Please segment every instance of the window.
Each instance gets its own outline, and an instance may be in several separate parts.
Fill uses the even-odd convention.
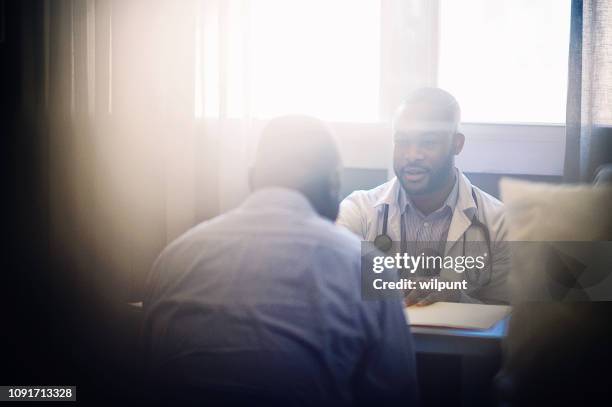
[[[308,0],[257,0],[251,10],[251,109],[255,117],[266,118],[286,113],[304,113],[328,120],[362,122],[378,120],[380,12],[380,2],[376,0]]]
[[[210,2],[202,2],[196,18],[195,116],[249,117],[265,119],[284,114],[297,113],[311,115],[330,121],[371,122],[378,120],[380,69],[380,0],[272,0],[240,1],[221,0]]]
[[[456,96],[462,108],[464,122],[510,123],[565,123],[569,33],[570,19],[570,0],[440,0],[440,51],[438,85]]]

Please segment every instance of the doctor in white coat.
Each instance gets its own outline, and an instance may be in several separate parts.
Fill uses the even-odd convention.
[[[460,121],[460,108],[454,97],[439,88],[424,88],[416,91],[399,107],[394,117],[392,128],[394,147],[393,166],[396,177],[372,190],[352,192],[342,203],[337,223],[349,229],[365,241],[375,242],[377,246],[385,251],[391,242],[398,242],[397,247],[405,248],[420,243],[437,245],[435,254],[442,257],[485,256],[485,267],[478,269],[473,267],[460,272],[455,268],[442,266],[436,278],[443,281],[466,281],[463,289],[431,290],[416,289],[407,292],[406,305],[424,305],[439,301],[482,303],[508,303],[506,280],[510,265],[504,220],[503,203],[476,187],[455,166],[455,158],[463,149],[465,138],[458,130]]]

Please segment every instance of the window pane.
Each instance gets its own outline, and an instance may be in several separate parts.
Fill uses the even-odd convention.
[[[252,3],[250,35],[251,59],[250,85],[251,91],[251,109],[254,117],[263,118],[289,113],[299,113],[313,115],[323,119],[339,121],[375,121],[378,116],[379,69],[380,59],[379,31],[380,25],[380,2],[376,0],[337,0],[333,1],[315,0],[259,0]]]
[[[440,41],[439,86],[454,94],[462,107],[464,121],[475,122],[524,122],[565,123],[565,115],[570,17],[570,0],[440,0]]]

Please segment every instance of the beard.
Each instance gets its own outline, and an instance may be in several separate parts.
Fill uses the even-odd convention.
[[[339,213],[339,202],[338,195],[331,192],[332,191],[327,183],[321,183],[315,187],[311,185],[311,186],[302,190],[302,191],[319,215],[335,223]]]
[[[339,203],[336,202],[335,204],[330,204],[325,206],[324,210],[319,212],[323,217],[333,222],[335,222],[337,219],[339,212]]]
[[[320,205],[316,205],[315,208],[320,215],[325,218],[331,220],[329,221],[336,222],[339,212],[339,201],[337,197],[333,197],[328,193],[324,200],[323,198]]]
[[[416,188],[404,179],[402,175],[402,168],[395,168],[395,173],[402,187],[408,194],[419,195],[431,193],[439,190],[445,187],[450,179],[452,178],[454,165],[454,155],[451,151],[443,161],[440,167],[433,169],[429,169],[429,178],[426,184],[417,188]]]

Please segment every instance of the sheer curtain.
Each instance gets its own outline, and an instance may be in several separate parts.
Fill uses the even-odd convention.
[[[61,268],[77,271],[70,278],[90,288],[101,286],[107,294],[126,300],[139,300],[145,275],[164,246],[192,226],[236,204],[246,192],[246,133],[252,133],[247,102],[242,106],[241,115],[228,119],[227,104],[249,100],[243,93],[247,84],[228,83],[226,72],[232,69],[247,69],[240,64],[248,27],[243,24],[248,12],[247,1],[197,0],[172,1],[168,0],[27,0],[24,4],[24,120],[37,129],[40,189],[47,211],[49,253]]]
[[[612,4],[605,0],[572,0],[572,14],[568,87],[565,176],[568,181],[591,181],[595,171],[599,165],[612,162]]]

